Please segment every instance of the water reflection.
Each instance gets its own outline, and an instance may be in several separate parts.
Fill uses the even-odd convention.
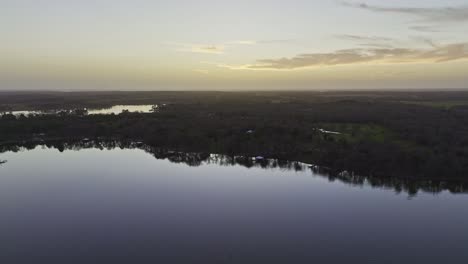
[[[94,108],[90,109],[84,108],[69,109],[41,110],[18,111],[14,111],[0,112],[0,115],[4,115],[9,114],[13,115],[17,117],[24,116],[47,115],[67,115],[71,114],[84,115],[106,115],[113,114],[117,115],[123,113],[149,113],[156,112],[160,109],[158,105],[116,105],[106,108]]]
[[[359,187],[368,186],[373,188],[394,190],[397,193],[405,193],[411,196],[414,196],[421,192],[431,193],[436,194],[445,191],[449,191],[454,194],[461,193],[468,193],[468,182],[460,181],[424,180],[407,179],[386,177],[377,177],[357,175],[349,172],[333,173],[331,170],[310,164],[293,161],[257,158],[204,153],[191,153],[174,151],[151,146],[140,142],[116,140],[87,140],[69,141],[27,142],[20,144],[0,145],[0,154],[8,151],[15,152],[19,152],[27,150],[32,150],[39,146],[58,149],[61,152],[68,150],[78,151],[84,149],[94,148],[104,150],[104,149],[111,150],[116,148],[125,149],[141,149],[150,154],[157,159],[164,160],[168,160],[173,163],[180,163],[195,167],[210,164],[214,164],[222,166],[232,166],[239,165],[249,168],[256,167],[266,169],[276,169],[300,171],[312,171],[311,175],[326,178],[331,182],[338,181],[353,186]],[[0,160],[0,165],[8,162]]]
[[[158,105],[116,105],[109,108],[99,109],[90,109],[88,110],[88,114],[92,115],[97,114],[120,114],[124,112],[139,113],[149,113],[153,112],[158,109]]]

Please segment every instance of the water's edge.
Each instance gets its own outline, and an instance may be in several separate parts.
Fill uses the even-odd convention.
[[[86,139],[67,141],[56,139],[16,142],[4,142],[0,144],[0,168],[9,161],[1,159],[1,154],[7,152],[19,152],[31,150],[39,147],[56,149],[61,152],[66,151],[78,151],[82,149],[89,149],[94,148],[103,150],[106,149],[110,150],[115,148],[128,149],[140,149],[151,155],[157,159],[167,160],[174,163],[181,163],[191,166],[201,166],[205,164],[216,164],[222,166],[229,166],[240,165],[248,168],[257,167],[265,169],[271,169],[278,168],[288,170],[303,171],[310,170],[313,174],[326,178],[331,182],[338,181],[356,187],[369,186],[373,188],[385,189],[389,189],[393,190],[397,193],[406,193],[411,196],[417,195],[418,192],[432,193],[436,194],[444,191],[448,191],[454,194],[468,193],[468,182],[464,181],[436,179],[420,179],[388,177],[366,176],[358,175],[352,172],[344,171],[337,172],[332,169],[298,161],[284,160],[260,156],[256,157],[250,157],[239,155],[216,154],[203,152],[186,152],[151,146],[139,141],[129,141],[114,139]]]

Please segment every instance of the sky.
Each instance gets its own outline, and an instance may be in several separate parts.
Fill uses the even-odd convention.
[[[390,1],[378,0],[359,1],[349,0],[249,0],[226,1],[222,0],[79,0],[0,0],[0,90],[246,90],[317,90],[340,89],[463,89],[468,87],[468,0],[394,0]]]

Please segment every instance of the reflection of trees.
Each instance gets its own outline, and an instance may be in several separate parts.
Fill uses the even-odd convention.
[[[398,193],[406,193],[414,197],[418,192],[439,193],[445,191],[449,191],[452,193],[468,193],[468,182],[458,181],[428,180],[423,180],[404,178],[387,177],[363,176],[348,172],[335,173],[331,169],[293,161],[270,159],[257,159],[250,157],[203,153],[192,153],[169,150],[152,146],[138,142],[107,139],[96,140],[82,139],[83,140],[67,141],[29,142],[24,142],[19,144],[3,145],[0,146],[0,154],[7,151],[16,152],[35,149],[38,146],[44,146],[50,148],[54,148],[62,152],[66,150],[78,151],[84,149],[94,148],[111,150],[116,148],[125,149],[141,149],[158,159],[167,160],[174,163],[185,164],[189,166],[200,166],[206,164],[214,164],[222,166],[242,166],[248,168],[256,167],[266,169],[275,169],[301,171],[310,170],[315,176],[326,177],[331,181],[337,181],[354,186],[370,186],[373,188],[388,189],[393,190]],[[0,161],[0,165],[7,161]]]
[[[354,186],[359,186],[368,185],[374,188],[389,189],[393,190],[398,193],[407,193],[412,196],[416,195],[419,191],[430,193],[439,193],[446,190],[455,193],[468,193],[468,183],[461,181],[424,180],[419,180],[404,178],[362,176],[349,173],[340,173],[336,175],[328,175],[329,180],[333,181],[337,180]]]

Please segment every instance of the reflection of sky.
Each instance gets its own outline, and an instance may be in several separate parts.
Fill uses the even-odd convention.
[[[153,108],[156,105],[116,105],[109,108],[93,109],[88,109],[88,114],[120,114],[125,110],[131,112],[148,113],[152,112]],[[16,116],[25,115],[25,116],[37,114],[52,113],[56,113],[53,111],[46,112],[36,111],[12,111],[10,112],[4,112],[6,113],[10,113]],[[0,112],[0,114],[5,114],[1,112]]]
[[[27,116],[33,114],[39,114],[42,112],[38,111],[12,111],[8,112],[0,112],[0,114],[5,114],[10,113],[16,116],[24,115]]]
[[[180,257],[189,254],[214,258],[230,254],[245,262],[251,254],[267,258],[278,253],[278,259],[299,259],[314,256],[318,258],[327,255],[330,261],[337,261],[344,257],[350,260],[384,255],[386,260],[410,261],[412,255],[420,261],[442,261],[441,256],[467,256],[467,252],[459,249],[468,243],[466,196],[443,193],[436,195],[422,193],[410,200],[389,190],[373,189],[369,187],[357,188],[314,175],[309,171],[298,172],[276,169],[247,168],[239,166],[221,166],[212,164],[195,167],[158,160],[141,150],[104,150],[92,149],[60,152],[54,149],[37,148],[32,151],[0,154],[0,159],[9,161],[0,167],[0,234],[0,246],[14,252],[25,250],[33,255],[41,250],[54,248],[64,254],[72,253],[85,245],[90,253],[94,250],[125,253],[132,250],[140,255],[161,251]],[[409,258],[400,259],[403,254]]]
[[[88,114],[119,114],[123,112],[124,110],[128,110],[130,112],[135,112],[148,113],[152,111],[153,105],[115,105],[110,108],[98,109],[90,109],[88,110]]]

